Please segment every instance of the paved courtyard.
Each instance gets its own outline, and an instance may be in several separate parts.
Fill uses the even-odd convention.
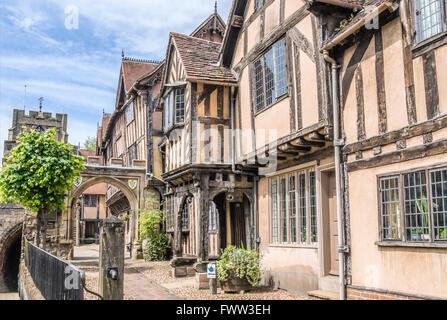
[[[296,296],[283,290],[274,291],[270,289],[260,287],[244,294],[226,294],[219,289],[217,295],[211,295],[210,290],[199,290],[194,287],[195,283],[195,277],[175,278],[171,276],[171,268],[168,261],[154,262],[149,262],[141,260],[131,260],[127,252],[126,254],[125,267],[124,300],[175,300],[179,299],[184,300],[300,300],[307,299],[307,297]],[[86,282],[87,288],[95,292],[98,292],[98,263],[99,249],[98,245],[87,245],[75,248],[73,264],[83,269],[86,273]],[[96,300],[97,298],[93,295],[86,293],[85,298],[89,300]]]

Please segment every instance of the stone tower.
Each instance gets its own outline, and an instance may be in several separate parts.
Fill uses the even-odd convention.
[[[29,114],[25,114],[25,110],[13,109],[13,121],[12,126],[9,130],[8,139],[4,143],[4,151],[3,164],[5,159],[10,152],[16,145],[16,139],[19,134],[23,132],[24,128],[38,130],[43,132],[53,128],[56,130],[56,140],[66,143],[68,142],[67,125],[67,114],[56,114],[54,118],[50,112],[29,111]]]

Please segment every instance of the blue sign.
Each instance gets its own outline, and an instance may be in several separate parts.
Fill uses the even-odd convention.
[[[207,266],[207,278],[211,279],[215,279],[216,277],[216,268],[215,263],[209,263]]]

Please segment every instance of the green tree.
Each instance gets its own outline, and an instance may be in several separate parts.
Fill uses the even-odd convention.
[[[22,206],[37,213],[38,233],[34,242],[45,250],[46,244],[46,234],[47,214],[53,210],[64,208],[67,191],[71,189],[75,177],[79,176],[80,170],[84,168],[84,161],[82,157],[74,155],[70,145],[55,140],[56,130],[52,129],[42,133],[31,131],[25,131],[17,138],[18,144],[11,152],[5,165],[0,172],[0,202],[9,203],[15,201]],[[38,237],[42,236],[42,242]]]
[[[96,149],[96,138],[94,137],[89,137],[85,140],[84,145],[84,149],[86,150],[95,151]]]

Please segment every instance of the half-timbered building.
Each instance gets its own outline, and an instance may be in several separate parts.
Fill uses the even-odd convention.
[[[257,210],[253,218],[254,240],[253,246],[260,251],[262,258],[263,283],[303,294],[322,288],[338,289],[337,217],[336,207],[335,174],[332,139],[332,114],[328,77],[330,71],[319,51],[322,38],[321,22],[307,10],[306,2],[289,0],[247,1],[234,0],[228,21],[228,25],[221,52],[221,62],[223,66],[232,69],[238,80],[238,88],[231,93],[235,100],[233,112],[235,148],[234,164],[238,170],[255,169],[256,175],[254,182],[254,202]]]
[[[164,183],[161,180],[161,154],[157,146],[162,137],[162,123],[161,112],[154,110],[158,103],[164,62],[159,62],[128,58],[123,54],[117,92],[115,109],[112,114],[103,114],[102,126],[98,128],[97,141],[97,153],[102,156],[104,165],[111,166],[133,167],[137,161],[139,167],[141,160],[145,161],[147,175],[144,197],[144,205],[142,209],[151,208],[154,204],[154,200],[161,202]],[[112,185],[107,186],[106,204],[111,214],[118,216],[130,215],[129,228],[126,233],[126,239],[128,248],[136,249],[135,241],[137,241],[136,230],[138,226],[138,213],[132,212],[130,204],[124,193]]]
[[[219,66],[219,54],[225,26],[216,11],[204,24],[210,30],[199,32],[195,31],[189,36],[171,32],[167,50],[166,65],[161,93],[160,107],[163,111],[163,124],[164,138],[159,146],[163,154],[163,179],[167,184],[165,196],[165,211],[167,232],[171,234],[174,254],[173,265],[182,264],[186,261],[191,263],[218,259],[221,249],[229,245],[249,245],[253,240],[253,235],[250,229],[252,225],[253,173],[236,173],[232,165],[231,111],[233,87],[238,84],[231,70]]]
[[[340,108],[343,167],[344,210],[346,251],[343,271],[348,299],[370,299],[447,298],[447,273],[447,208],[447,159],[445,155],[447,142],[447,94],[445,90],[447,63],[447,28],[445,0],[431,0],[325,1],[311,2],[311,10],[326,22],[324,29],[325,36],[321,49],[334,71],[333,84],[340,89],[334,101]]]

